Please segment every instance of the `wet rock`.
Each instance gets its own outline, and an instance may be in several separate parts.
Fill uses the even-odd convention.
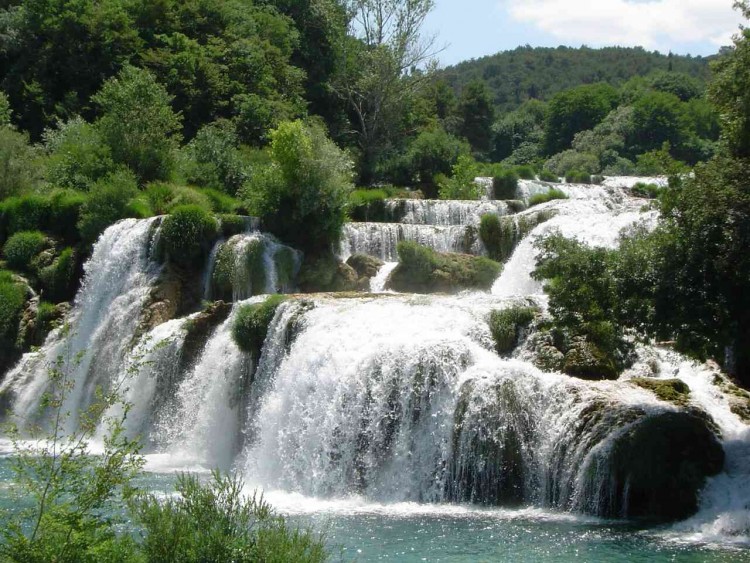
[[[589,380],[618,379],[619,373],[615,361],[595,344],[582,335],[573,338],[569,349],[565,353],[562,370],[566,374]]]
[[[679,406],[685,406],[689,403],[690,395],[690,389],[688,385],[679,379],[663,379],[641,378],[634,378],[629,381],[634,385],[648,390],[652,392],[661,400],[675,404]]]
[[[306,256],[299,273],[298,282],[300,290],[305,293],[351,291],[359,289],[359,278],[354,268],[342,262],[332,254],[328,254],[311,258]]]
[[[196,362],[211,335],[218,326],[226,320],[230,313],[232,308],[231,304],[222,301],[218,301],[208,305],[202,312],[186,321],[185,327],[187,332],[182,351],[178,373],[182,373]]]
[[[357,253],[350,256],[346,263],[349,266],[353,268],[360,277],[371,278],[375,276],[385,263],[382,260],[365,254]]]

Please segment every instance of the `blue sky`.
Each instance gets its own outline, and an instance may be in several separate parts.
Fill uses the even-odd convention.
[[[595,47],[610,45],[634,46],[639,45],[651,50],[706,56],[715,53],[721,45],[727,45],[743,20],[740,14],[732,9],[732,0],[435,0],[436,6],[426,22],[424,31],[437,35],[437,44],[447,46],[437,57],[444,66],[528,44],[533,46],[584,45]]]

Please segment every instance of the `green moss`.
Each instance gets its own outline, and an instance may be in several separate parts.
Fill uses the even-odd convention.
[[[518,217],[507,216],[501,217],[494,214],[485,214],[480,218],[479,236],[487,251],[490,258],[503,263],[509,259],[518,243],[534,228],[554,216],[554,212],[549,210]]]
[[[532,206],[548,202],[554,200],[567,199],[567,195],[562,191],[557,189],[553,189],[547,192],[533,195],[529,200],[529,206],[532,207]]]
[[[502,269],[501,264],[486,258],[460,254],[446,254],[438,253],[428,248],[412,242],[403,241],[398,243],[397,250],[399,257],[399,264],[390,276],[388,284],[390,288],[403,292],[425,293],[442,292],[455,292],[464,289],[489,289]]]
[[[559,178],[556,174],[551,171],[547,169],[543,169],[539,175],[539,179],[543,181],[556,183],[559,182]]]
[[[533,166],[528,165],[515,166],[515,171],[519,178],[528,180],[532,180],[536,179],[536,175]]]
[[[383,189],[359,189],[351,192],[349,196],[347,211],[350,218],[355,221],[385,221],[385,201],[389,196],[387,191]]]
[[[489,326],[495,345],[496,351],[500,354],[507,354],[513,351],[518,344],[523,331],[533,320],[538,311],[532,307],[526,307],[516,306],[506,309],[492,311],[489,318]]]
[[[3,248],[3,253],[8,264],[12,268],[23,271],[30,271],[34,258],[42,251],[50,246],[50,241],[46,238],[44,234],[38,231],[22,231],[13,235],[8,239]]]
[[[255,239],[248,242],[241,250],[242,255],[238,257],[238,245],[242,239],[234,238],[221,245],[217,254],[212,275],[212,288],[214,298],[229,301],[234,301],[235,290],[242,292],[244,288],[251,288],[247,295],[257,295],[266,292],[266,275],[264,259],[265,245],[263,239]]]
[[[193,205],[185,205],[174,209],[172,213],[163,222],[161,232],[161,243],[169,261],[187,269],[196,271],[204,266],[204,262],[218,233],[218,225],[216,220],[203,208]]]
[[[357,274],[353,268],[345,264],[332,254],[325,254],[318,256],[312,256],[306,255],[299,272],[298,283],[300,290],[306,293],[325,292],[356,291],[358,287],[358,279]]]
[[[493,186],[495,199],[504,200],[511,200],[516,198],[519,176],[514,170],[505,170],[504,171],[500,171],[493,177]]]
[[[632,384],[650,391],[654,393],[660,400],[673,403],[679,406],[684,406],[688,404],[690,395],[690,389],[688,385],[679,379],[660,379],[638,378],[634,378],[630,380]]]
[[[22,284],[16,281],[11,272],[0,270],[0,373],[4,372],[19,355],[19,351],[16,346],[19,329],[19,325],[26,300],[26,291]]]
[[[232,326],[232,336],[234,341],[240,349],[251,354],[255,359],[259,358],[271,323],[279,305],[286,300],[286,296],[276,295],[271,295],[263,303],[242,305],[235,315]]]
[[[616,360],[611,353],[607,353],[595,343],[583,336],[573,337],[571,346],[565,353],[562,371],[569,375],[583,379],[592,380],[613,380],[618,378],[621,370]]]
[[[631,188],[631,193],[639,197],[650,199],[656,199],[659,195],[662,190],[658,185],[651,183],[638,182]]]
[[[274,260],[278,282],[281,288],[286,290],[290,289],[294,281],[297,263],[294,251],[288,247],[283,246],[278,249],[274,255]]]
[[[221,214],[217,216],[219,221],[222,235],[226,238],[239,234],[241,234],[248,230],[248,217],[231,214]]]
[[[569,170],[565,175],[565,179],[567,183],[586,184],[591,184],[591,175],[587,172],[576,170]]]
[[[39,272],[39,279],[46,298],[56,302],[66,301],[73,298],[75,290],[75,278],[76,264],[74,250],[71,248],[66,248],[54,260],[52,264],[43,268]]]

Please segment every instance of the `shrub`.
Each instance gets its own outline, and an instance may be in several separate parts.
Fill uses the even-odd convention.
[[[420,184],[432,185],[437,174],[448,175],[461,156],[468,156],[470,152],[470,147],[467,142],[446,132],[441,126],[424,130],[410,143],[404,156],[404,165],[410,181]]]
[[[26,299],[25,291],[22,285],[14,280],[12,273],[4,270],[0,270],[0,340],[8,352],[15,344],[21,315]],[[0,363],[2,360],[2,353],[0,353]]]
[[[168,260],[187,269],[198,270],[203,267],[205,260],[218,233],[218,225],[216,220],[203,208],[193,205],[186,205],[175,208],[171,214],[163,221],[161,232],[161,243]]]
[[[106,228],[116,222],[128,216],[128,204],[138,193],[136,178],[130,171],[121,170],[98,181],[91,188],[89,198],[82,207],[78,227],[82,240],[88,244],[93,244]]]
[[[206,125],[199,130],[193,140],[183,149],[186,159],[184,166],[184,173],[187,180],[193,184],[234,195],[248,178],[248,172],[239,149],[239,140],[231,122],[220,121]]]
[[[507,354],[513,351],[517,345],[521,337],[522,332],[533,320],[537,312],[536,308],[515,306],[507,309],[492,311],[489,318],[489,326],[495,345],[496,351],[500,354]]]
[[[43,250],[49,246],[49,242],[43,233],[36,231],[23,231],[15,234],[10,237],[4,245],[3,252],[9,266],[15,269],[25,271],[31,270],[32,262],[35,257]]]
[[[47,230],[50,223],[50,203],[48,199],[42,196],[36,195],[26,195],[28,196],[10,198],[4,201],[0,205],[0,210],[2,217],[2,230],[5,238],[17,232],[24,231],[43,230]]]
[[[555,200],[563,199],[567,199],[568,196],[561,190],[557,189],[552,189],[547,192],[543,193],[536,194],[530,197],[529,202],[529,207],[540,204]]]
[[[650,199],[654,199],[658,197],[662,189],[658,185],[651,183],[637,182],[631,189],[631,193],[637,196]]]
[[[403,241],[396,245],[400,263],[389,278],[388,286],[398,291],[419,293],[446,292],[454,292],[464,289],[489,289],[503,268],[499,263],[486,258],[460,254],[442,254],[413,242]]]
[[[545,163],[543,167],[560,176],[564,176],[569,170],[578,170],[592,174],[599,172],[601,168],[601,164],[597,155],[586,152],[581,152],[574,150],[567,150],[550,157]]]
[[[221,233],[224,238],[229,238],[235,235],[243,233],[248,230],[250,218],[245,216],[229,214],[222,214],[217,216],[220,224]]]
[[[231,214],[240,212],[242,205],[239,200],[227,194],[217,190],[205,188],[198,191],[208,199],[211,209],[216,213],[220,213]]]
[[[559,177],[551,171],[547,169],[542,169],[539,175],[539,179],[543,181],[550,182],[554,182],[556,183],[560,181]]]
[[[271,133],[271,164],[256,168],[250,180],[240,192],[252,215],[261,217],[266,228],[283,240],[304,251],[314,253],[323,251],[339,241],[346,214],[348,196],[352,189],[351,178],[352,164],[348,156],[329,139],[321,125],[311,122],[294,121],[283,123]]]
[[[480,185],[475,181],[478,172],[476,164],[473,158],[467,155],[463,155],[458,158],[456,163],[452,168],[452,176],[449,178],[442,178],[438,183],[438,190],[440,199],[469,200],[476,200],[484,196],[484,187]]]
[[[349,196],[348,213],[349,217],[355,221],[372,221],[383,220],[385,216],[385,201],[388,197],[388,193],[382,189],[359,189],[351,192]]]
[[[282,518],[274,514],[270,506],[257,496],[243,497],[244,484],[238,477],[225,477],[215,472],[210,483],[202,484],[197,477],[183,474],[178,476],[176,488],[178,495],[165,499],[152,495],[142,496],[132,503],[136,519],[143,527],[143,540],[140,546],[144,560],[153,561],[217,562],[224,561],[247,563],[258,561],[293,561],[303,563],[324,562],[327,558],[324,540],[310,532],[289,527]]]
[[[11,116],[12,114],[9,101],[6,94],[0,90],[0,127],[8,126],[11,122]]]
[[[152,217],[154,214],[149,201],[145,196],[139,195],[129,201],[126,207],[125,214],[126,217],[141,219],[145,218]]]
[[[591,175],[586,172],[578,170],[568,170],[565,175],[565,179],[567,183],[586,184],[591,184]]]
[[[260,356],[270,324],[275,316],[276,308],[288,298],[281,295],[271,295],[260,303],[244,305],[240,307],[235,316],[232,326],[232,336],[234,341],[240,349],[251,354],[257,360]]]
[[[536,226],[550,219],[555,214],[549,211],[542,211],[517,218],[508,216],[500,217],[494,214],[486,214],[481,217],[480,221],[479,236],[487,251],[490,258],[495,261],[504,262],[511,256],[518,242]]]
[[[518,187],[518,182],[519,178],[516,172],[512,170],[504,170],[497,172],[493,179],[493,187],[495,199],[504,200],[510,200],[515,199]]]
[[[7,125],[0,127],[0,199],[22,194],[35,186],[39,179],[40,166],[37,162],[37,152],[34,147],[30,146],[28,136]]]
[[[533,167],[528,165],[523,165],[515,167],[515,171],[519,178],[529,180],[536,180],[536,174]]]
[[[211,197],[195,188],[164,182],[152,182],[146,186],[145,195],[149,202],[151,208],[156,215],[163,215],[171,213],[176,207],[187,205],[192,205],[200,207],[210,213],[213,209]]]
[[[87,191],[98,180],[115,171],[116,167],[111,155],[110,149],[94,127],[79,117],[75,117],[67,122],[63,123],[56,129],[46,131],[44,135],[45,147],[49,154],[46,176],[47,181],[54,186]]]
[[[77,225],[81,215],[84,206],[87,200],[87,196],[78,192],[67,190],[56,190],[51,195],[49,199],[49,224],[47,230],[67,242],[72,244],[79,240],[79,235]]]
[[[52,264],[41,269],[39,273],[40,282],[44,291],[45,298],[49,299],[55,302],[60,302],[68,300],[72,298],[74,294],[74,290],[76,267],[76,262],[73,248],[65,248],[53,262]]]

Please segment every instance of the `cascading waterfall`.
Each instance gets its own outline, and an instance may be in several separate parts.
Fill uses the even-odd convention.
[[[698,513],[666,531],[680,536],[750,538],[750,427],[733,414],[711,371],[667,350],[642,347],[657,367],[650,376],[681,379],[691,387],[691,409],[679,408],[628,382],[644,368],[641,361],[617,381],[591,382],[538,370],[531,361],[533,351],[522,344],[510,358],[497,356],[486,319],[491,311],[520,303],[546,306],[540,284],[529,277],[535,263],[534,241],[556,230],[587,243],[615,247],[621,231],[641,221],[650,229],[658,215],[640,210],[643,203],[617,187],[560,185],[570,199],[548,202],[514,218],[545,210],[557,213],[520,242],[490,294],[467,293],[456,296],[389,295],[291,298],[278,307],[259,358],[243,353],[232,340],[231,327],[239,307],[263,300],[249,295],[290,290],[294,276],[283,273],[299,267],[299,254],[258,232],[242,234],[216,245],[211,264],[207,296],[235,301],[196,341],[193,332],[201,314],[162,323],[143,336],[137,331],[138,318],[161,268],[148,258],[159,220],[126,220],[108,229],[96,245],[70,318],[75,335],[65,340],[59,332],[51,334],[41,353],[26,355],[1,385],[20,417],[34,421],[34,407],[47,379],[47,365],[67,350],[88,350],[74,371],[75,389],[66,408],[84,408],[93,385],[118,383],[132,406],[125,423],[129,435],[142,435],[151,458],[160,457],[166,467],[239,469],[247,482],[265,489],[336,499],[357,495],[369,502],[445,502],[542,507],[606,517],[638,516],[651,508],[650,490],[631,460],[654,459],[653,468],[668,467],[661,442],[645,438],[664,436],[689,452],[694,434],[717,426],[726,456],[724,470],[706,481]],[[506,213],[502,202],[410,202],[400,222],[347,224],[341,256],[363,252],[389,260],[371,281],[371,292],[383,292],[399,240],[415,240],[441,251],[481,252],[475,237],[477,217],[486,212]]]
[[[68,335],[62,329],[51,333],[40,352],[26,354],[15,368],[7,374],[0,388],[0,393],[11,395],[13,403],[13,412],[22,426],[39,420],[38,401],[49,380],[49,370],[58,360],[62,361],[73,385],[66,395],[64,410],[75,413],[87,408],[96,387],[100,385],[107,387],[122,370],[136,331],[141,311],[160,272],[160,266],[150,258],[160,220],[155,218],[142,220],[126,219],[108,228],[95,245],[91,259],[86,263],[84,280],[70,315]],[[71,417],[65,422],[67,431],[74,429],[79,421]]]
[[[260,294],[286,293],[293,289],[294,281],[302,261],[301,253],[280,243],[273,236],[257,232],[233,236],[229,240],[217,242],[210,255],[206,278],[204,282],[204,294],[207,299],[219,299],[235,302]]]
[[[478,225],[482,215],[487,214],[506,215],[512,210],[506,201],[467,201],[443,200],[393,199],[385,201],[386,215],[394,222],[409,224],[449,226],[454,225]]]
[[[341,258],[345,260],[353,254],[358,253],[368,254],[386,261],[396,261],[398,258],[396,250],[397,243],[401,241],[412,241],[441,252],[479,253],[480,245],[476,233],[476,228],[470,225],[464,226],[449,226],[391,223],[348,223],[344,226],[340,254]]]

